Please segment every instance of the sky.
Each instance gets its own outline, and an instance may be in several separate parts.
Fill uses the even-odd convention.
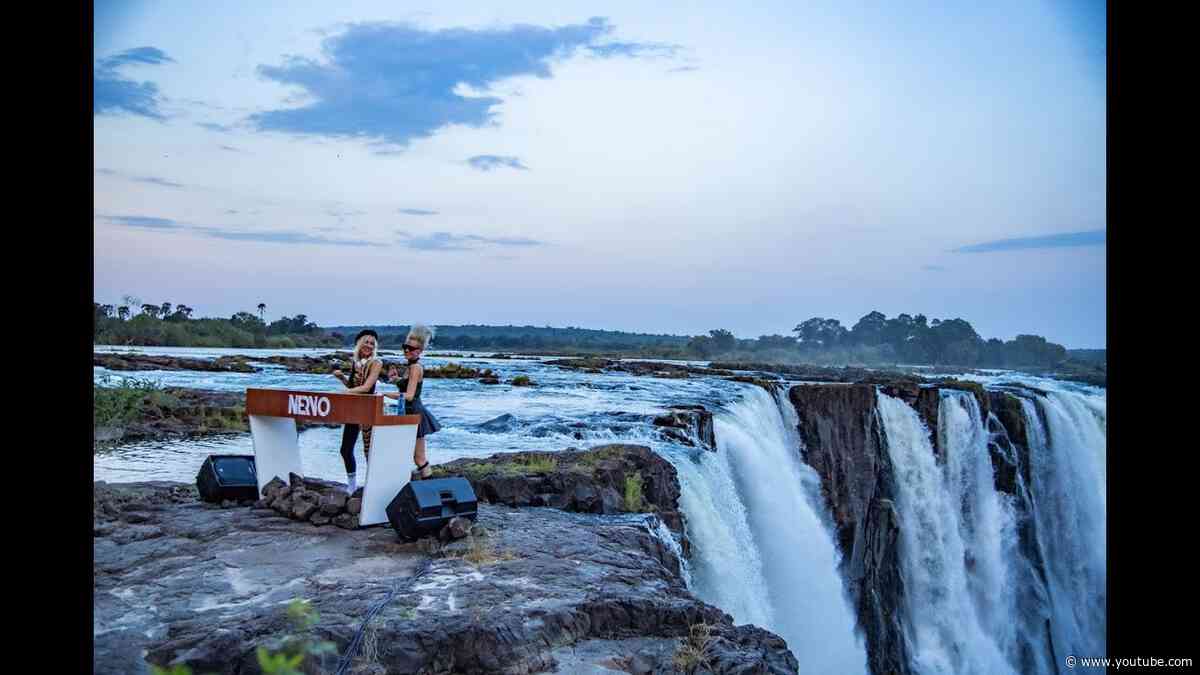
[[[968,320],[984,338],[1036,334],[1074,349],[1106,346],[1106,44],[1105,3],[1084,1],[825,3],[506,2],[494,4],[358,2],[153,3],[134,1],[94,3],[94,297],[116,305],[126,293],[153,303],[188,304],[200,316],[228,316],[265,302],[267,319],[303,313],[321,325],[414,323],[550,325],[689,335],[723,327],[744,338],[787,333],[810,316],[837,318],[848,327],[872,310]]]

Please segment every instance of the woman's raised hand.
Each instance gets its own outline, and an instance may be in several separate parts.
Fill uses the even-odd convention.
[[[389,383],[393,381],[398,378],[399,374],[397,368],[393,365],[388,369],[387,379]]]
[[[335,369],[332,374],[338,379],[341,380],[344,378],[344,373],[339,369]]]

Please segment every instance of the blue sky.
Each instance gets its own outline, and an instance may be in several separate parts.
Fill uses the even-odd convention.
[[[848,325],[871,310],[966,318],[987,338],[1033,332],[1071,347],[1104,347],[1106,319],[1105,19],[1103,3],[1017,1],[986,6],[975,3],[757,3],[751,8],[718,3],[505,3],[490,7],[367,1],[304,8],[292,3],[97,3],[94,57],[94,215],[96,300],[116,303],[126,292],[153,302],[186,303],[204,315],[226,315],[266,302],[269,316],[306,314],[321,323],[516,323],[694,334],[722,326],[743,337],[786,332],[809,316],[837,317]]]

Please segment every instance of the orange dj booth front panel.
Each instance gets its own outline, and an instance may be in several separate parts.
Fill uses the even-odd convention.
[[[247,392],[246,415],[259,415],[273,417],[287,417],[306,422],[353,424],[368,426],[380,426],[410,424],[419,424],[420,418],[416,415],[388,415],[384,413],[384,396],[376,394],[356,394],[248,388]]]

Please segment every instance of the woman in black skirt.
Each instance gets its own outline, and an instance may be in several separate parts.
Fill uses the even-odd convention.
[[[404,356],[408,364],[404,369],[403,378],[398,369],[393,366],[388,373],[388,381],[397,385],[400,393],[396,394],[389,393],[384,396],[391,398],[404,398],[406,413],[420,416],[414,455],[414,462],[421,478],[429,478],[432,472],[426,457],[426,436],[436,432],[441,428],[440,422],[425,408],[420,398],[423,382],[423,369],[419,362],[419,358],[432,339],[434,333],[429,327],[418,324],[412,327],[403,345]]]

